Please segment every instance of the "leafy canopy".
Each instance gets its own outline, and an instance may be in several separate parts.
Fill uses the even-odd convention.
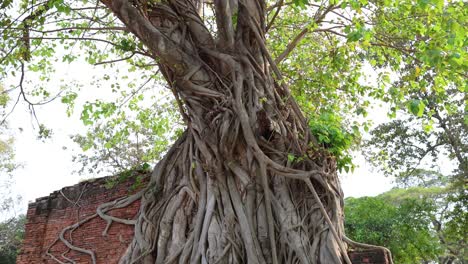
[[[0,222],[0,263],[5,264],[12,264],[16,263],[16,256],[20,249],[21,244],[24,237],[24,227],[26,220],[25,215],[21,215],[16,217],[8,219],[4,221]]]
[[[467,237],[466,230],[468,226],[468,198],[466,190],[458,185],[453,183],[450,178],[434,171],[418,170],[413,175],[414,180],[405,182],[407,188],[396,188],[375,197],[349,198],[345,199],[346,226],[348,234],[353,238],[369,243],[389,247],[394,255],[396,263],[417,263],[422,260],[427,261],[462,263],[467,260]]]
[[[425,261],[437,260],[437,258],[442,252],[441,246],[437,241],[437,237],[431,230],[430,226],[431,222],[430,215],[434,209],[428,201],[413,199],[406,199],[397,205],[390,203],[386,200],[379,197],[365,197],[363,198],[347,198],[345,202],[345,211],[346,217],[345,224],[346,232],[350,238],[367,243],[388,247],[392,253],[393,259],[396,263],[418,263]]]
[[[425,125],[430,125],[436,113],[427,107],[433,103],[442,112],[451,113],[456,106],[446,98],[463,98],[468,88],[465,81],[468,63],[466,46],[467,38],[463,31],[467,15],[466,3],[459,1],[424,0],[416,1],[371,1],[361,0],[327,1],[296,0],[292,1],[267,1],[268,44],[294,95],[309,119],[311,128],[318,139],[338,160],[339,168],[347,171],[353,168],[349,149],[360,141],[361,133],[370,129],[368,115],[376,101],[382,101],[390,105],[389,115],[394,117],[400,108],[424,119]],[[125,114],[121,127],[131,127],[139,117],[121,113],[134,111],[115,103],[120,97],[120,102],[128,102],[126,98],[144,96],[147,85],[162,78],[154,73],[154,57],[101,3],[87,0],[78,1],[56,0],[39,1],[22,0],[18,1],[3,1],[0,10],[0,27],[2,38],[0,42],[0,79],[9,80],[7,89],[10,94],[16,94],[33,107],[59,97],[68,107],[68,112],[72,116],[74,107],[79,107],[82,122],[92,131],[106,123],[110,125]],[[48,83],[57,79],[54,73],[61,65],[89,63],[97,69],[111,73],[100,74],[97,70],[94,86],[107,87],[113,94],[104,100],[79,103],[81,85],[66,82],[52,87]],[[106,140],[96,139],[109,148],[122,136],[121,128],[106,136]],[[466,124],[466,99],[462,99],[463,117]],[[167,135],[165,130],[150,131],[160,136]],[[169,107],[166,116],[175,109]],[[44,126],[45,136],[50,133]],[[92,139],[82,146],[88,147]],[[119,77],[114,81],[112,74]]]
[[[398,191],[387,194],[390,198],[381,197],[347,201],[347,225],[352,237],[358,240],[388,245],[402,264],[431,259],[449,250],[450,246],[436,243],[436,236],[442,233],[451,244],[464,240],[460,235],[466,228],[466,193],[450,183],[466,175],[466,128],[468,124],[467,45],[466,25],[468,9],[463,1],[420,0],[414,1],[363,0],[323,1],[301,0],[285,1],[267,1],[268,46],[285,77],[282,81],[288,84],[307,117],[311,130],[321,145],[337,158],[339,168],[349,172],[353,167],[350,150],[359,143],[362,133],[368,131],[372,125],[369,120],[379,102],[389,107],[388,116],[399,119],[374,130],[372,160],[387,173],[412,182],[429,178],[443,184],[417,187],[410,192]],[[85,0],[78,1],[64,0],[8,0],[0,2],[0,80],[5,87],[0,94],[0,104],[9,108],[2,115],[2,121],[19,101],[28,103],[33,114],[35,107],[57,98],[66,105],[68,116],[78,115],[83,124],[89,127],[89,133],[74,136],[75,141],[90,154],[77,156],[85,169],[93,170],[107,166],[112,170],[143,165],[159,158],[180,127],[173,99],[162,100],[160,95],[151,95],[149,91],[168,85],[161,82],[162,77],[155,69],[157,60],[100,2]],[[438,157],[439,149],[446,149],[449,158],[457,161],[458,170],[448,177],[433,174],[429,168],[419,166],[426,157]],[[94,70],[94,80],[90,83],[60,81],[60,69],[68,65],[75,66],[89,63]],[[95,89],[105,87],[109,92],[107,96],[89,101],[80,100],[84,89]],[[441,212],[442,204],[449,204],[450,211],[437,221],[443,224],[439,230],[433,230],[430,225]],[[43,124],[39,124],[41,136],[48,137],[52,132]],[[394,200],[409,193],[416,194],[401,201]],[[291,162],[300,160],[294,153],[290,153]],[[436,202],[418,198],[430,195]],[[17,99],[7,105],[8,97]]]

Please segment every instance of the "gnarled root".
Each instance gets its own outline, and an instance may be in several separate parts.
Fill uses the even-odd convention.
[[[142,197],[141,211],[135,225],[135,237],[120,263],[201,263],[272,263],[349,263],[345,245],[342,240],[343,234],[342,198],[333,162],[324,162],[324,167],[305,170],[290,169],[286,166],[280,168],[284,171],[275,170],[250,154],[245,155],[243,160],[205,160],[202,156],[202,152],[196,145],[195,138],[189,131],[156,167],[147,189]],[[308,174],[311,170],[317,172]],[[302,166],[307,167],[305,161]]]
[[[220,47],[199,40],[199,35],[183,38],[191,30],[185,27],[194,23],[173,24],[181,20],[171,16],[186,8],[187,1],[170,1],[170,6],[156,1],[154,9],[165,15],[152,24],[181,42],[182,50],[174,49],[178,56],[170,56],[160,62],[160,70],[169,83],[188,129],[157,165],[146,188],[141,195],[141,207],[137,220],[128,222],[135,225],[135,236],[119,263],[253,263],[350,263],[344,241],[343,210],[343,196],[338,179],[335,160],[318,145],[309,131],[308,124],[289,92],[279,70],[267,50],[265,40],[263,7],[255,1],[238,1],[237,23],[235,32],[220,34]],[[128,1],[115,1],[123,3],[110,6],[129,27],[139,24],[128,22],[138,16],[137,11]],[[150,48],[156,48],[149,34],[138,35]],[[98,213],[109,223],[120,220]],[[223,13],[221,1],[216,1],[219,8],[216,12]],[[111,204],[103,207],[110,211],[115,205]],[[138,34],[145,31],[141,27],[134,31]],[[183,17],[192,21],[197,16]],[[125,204],[125,199],[119,202]]]

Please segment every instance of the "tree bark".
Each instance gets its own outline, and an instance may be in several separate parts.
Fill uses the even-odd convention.
[[[210,3],[216,16],[216,30],[208,29],[199,14],[201,2],[176,0],[145,2],[122,0],[102,0],[133,34],[151,50],[178,103],[188,129],[155,168],[149,184],[143,193],[140,213],[135,225],[135,237],[120,263],[350,263],[343,240],[343,195],[337,175],[335,159],[318,147],[310,134],[306,120],[281,79],[280,73],[266,49],[265,40],[265,2],[252,0],[216,0]]]

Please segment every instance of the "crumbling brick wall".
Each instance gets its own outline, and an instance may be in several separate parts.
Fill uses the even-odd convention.
[[[51,194],[47,197],[39,198],[28,207],[25,237],[22,247],[17,259],[17,264],[59,263],[52,259],[52,256],[68,264],[66,257],[72,259],[77,263],[92,263],[90,256],[67,248],[61,241],[57,241],[60,233],[64,228],[90,216],[96,213],[97,206],[103,203],[112,201],[118,198],[126,196],[135,191],[132,178],[111,188],[106,188],[105,184],[108,178],[101,178],[91,181],[83,182],[73,186],[64,188]],[[102,233],[106,227],[106,222],[98,216],[75,229],[70,237],[70,232],[65,232],[64,237],[68,240],[72,240],[74,245],[94,251],[98,262],[104,264],[118,263],[118,259],[125,251],[133,236],[133,226],[113,222],[105,237]],[[140,205],[137,201],[125,208],[113,210],[108,214],[121,218],[133,219],[138,212]],[[49,248],[50,255],[46,254]]]
[[[17,259],[17,264],[59,263],[53,260],[53,257],[65,263],[70,263],[66,258],[72,259],[77,263],[92,263],[89,255],[68,249],[58,238],[60,233],[64,228],[90,216],[96,213],[96,209],[99,205],[128,195],[135,191],[132,178],[109,189],[104,186],[108,178],[102,178],[91,181],[83,182],[73,186],[64,188],[51,194],[47,197],[39,198],[28,207],[25,237],[22,247]],[[116,264],[133,238],[133,226],[116,223],[112,224],[106,236],[102,234],[107,224],[103,219],[96,217],[75,229],[70,237],[70,232],[63,234],[67,240],[72,240],[74,245],[86,249],[92,250],[95,254],[98,264]],[[389,264],[388,257],[382,250],[374,250],[357,251],[348,253],[353,264]],[[114,210],[109,214],[117,217],[129,219],[134,219],[139,209],[140,203],[137,201],[127,207]],[[49,250],[50,255],[46,254]]]
[[[387,252],[382,249],[366,249],[368,250],[354,251],[349,253],[350,259],[353,264],[390,264],[390,257],[387,253]]]

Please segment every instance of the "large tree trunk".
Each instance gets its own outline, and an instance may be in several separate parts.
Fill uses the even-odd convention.
[[[214,7],[216,20],[216,37],[206,27],[198,13],[200,2],[185,0],[154,1],[143,4],[126,0],[102,0],[114,13],[153,53],[178,103],[188,129],[156,167],[149,184],[143,193],[140,214],[136,222],[134,239],[120,263],[349,263],[343,238],[343,197],[336,171],[335,161],[318,147],[309,132],[306,120],[281,80],[279,72],[265,47],[265,1],[245,0],[214,0],[210,5]]]

